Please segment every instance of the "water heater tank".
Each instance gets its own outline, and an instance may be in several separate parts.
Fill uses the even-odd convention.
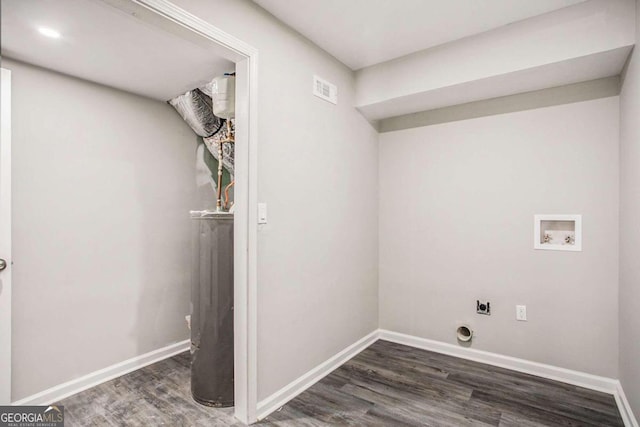
[[[213,112],[215,116],[226,119],[230,119],[235,117],[235,75],[231,74],[226,74],[222,76],[214,78],[211,84],[211,88],[213,104]]]
[[[193,399],[205,405],[222,407],[233,406],[234,398],[234,384],[233,285],[233,214],[203,211],[192,211],[193,229],[192,307],[191,320],[192,359],[191,364],[191,388]]]

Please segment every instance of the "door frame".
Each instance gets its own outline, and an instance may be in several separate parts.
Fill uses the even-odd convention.
[[[0,354],[0,405],[9,405],[11,401],[11,299],[12,292],[11,273],[12,258],[11,253],[11,70],[0,68],[0,147],[0,237],[0,257],[7,262],[6,269],[0,272]]]
[[[258,138],[257,98],[258,94],[258,50],[248,44],[166,0],[101,0],[136,18],[205,47],[215,54],[236,63],[236,100],[235,171],[234,202],[235,210],[234,233],[234,402],[235,417],[249,425],[257,420],[257,238]]]

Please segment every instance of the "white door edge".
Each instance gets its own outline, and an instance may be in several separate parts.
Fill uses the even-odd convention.
[[[8,405],[11,401],[11,287],[11,71],[1,68],[0,95],[0,258],[6,260],[6,268],[0,272],[0,405]]]

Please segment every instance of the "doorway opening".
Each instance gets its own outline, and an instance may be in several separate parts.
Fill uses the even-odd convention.
[[[118,217],[123,225],[132,217],[127,215],[134,211],[137,215],[137,223],[144,229],[140,233],[147,236],[146,244],[151,248],[158,248],[165,244],[162,226],[153,231],[154,211],[150,209],[140,211],[135,202],[136,197],[147,197],[153,203],[161,208],[163,203],[169,205],[172,200],[161,200],[145,191],[145,186],[155,185],[150,178],[152,165],[157,166],[158,177],[166,172],[166,165],[173,153],[160,153],[160,145],[146,153],[150,166],[145,176],[141,176],[128,156],[133,156],[140,160],[144,155],[142,145],[136,146],[135,141],[124,142],[132,135],[122,133],[119,138],[113,137],[109,143],[105,142],[102,149],[91,151],[88,147],[100,140],[100,135],[118,127],[118,123],[108,122],[106,115],[101,127],[95,127],[95,132],[87,132],[84,136],[84,144],[66,147],[73,150],[78,162],[72,163],[65,162],[68,157],[61,151],[66,148],[50,144],[41,155],[42,162],[34,165],[36,171],[39,165],[48,171],[53,167],[64,183],[83,182],[87,184],[82,197],[70,198],[61,202],[60,197],[54,200],[53,195],[63,195],[62,188],[57,188],[48,192],[53,199],[42,200],[40,207],[50,215],[56,212],[54,205],[61,206],[66,203],[68,216],[75,218],[81,232],[74,231],[71,226],[66,227],[64,237],[67,242],[84,242],[83,251],[73,250],[70,243],[68,248],[58,245],[59,250],[53,250],[51,246],[49,253],[52,269],[43,268],[39,270],[42,286],[40,291],[51,292],[44,287],[51,284],[50,278],[57,275],[57,280],[65,285],[57,290],[61,302],[67,301],[65,312],[60,315],[68,322],[90,323],[93,316],[98,317],[102,314],[106,316],[107,307],[103,307],[99,302],[113,297],[120,300],[115,301],[114,305],[123,307],[121,312],[113,312],[113,323],[126,323],[123,319],[127,306],[132,305],[121,295],[127,295],[126,286],[122,287],[124,294],[109,295],[109,289],[114,289],[118,278],[117,271],[129,268],[141,274],[138,278],[144,279],[146,273],[153,277],[153,270],[158,267],[157,259],[147,259],[147,266],[138,270],[133,265],[136,261],[135,257],[126,257],[121,254],[138,243],[132,234],[125,235],[113,246],[105,249],[106,243],[101,240],[100,229],[108,226],[99,222],[91,224],[95,232],[88,232],[92,219],[101,218],[100,213],[108,211],[111,218]],[[257,98],[257,51],[252,47],[165,0],[104,0],[80,3],[107,9],[120,15],[123,20],[135,21],[139,27],[147,30],[152,29],[165,37],[170,37],[197,47],[216,61],[233,64],[236,75],[235,159],[234,216],[233,282],[234,306],[233,314],[234,322],[233,340],[234,356],[234,411],[237,418],[246,423],[256,421],[256,401],[256,308],[257,208]],[[11,69],[12,64],[22,71],[36,75],[44,69],[55,72],[51,78],[63,86],[65,77],[60,73],[121,90],[136,93],[134,88],[129,89],[120,83],[127,81],[122,76],[126,74],[136,76],[136,63],[119,63],[136,42],[132,38],[129,45],[119,45],[121,55],[102,57],[94,46],[93,51],[84,56],[80,55],[80,59],[85,59],[85,68],[80,63],[75,72],[64,68],[65,56],[56,55],[63,60],[55,64],[55,46],[51,49],[54,55],[49,57],[32,53],[45,61],[39,63],[21,55],[30,51],[26,48],[5,51],[7,40],[4,34],[10,30],[3,24],[3,58],[10,58],[3,66]],[[58,376],[52,376],[48,388],[27,395],[11,396],[12,403],[49,404],[51,399],[76,392],[107,379],[92,371],[91,364],[83,360],[74,364],[69,363],[70,372],[75,371],[72,377],[60,372]],[[24,261],[25,249],[20,240],[20,231],[13,236],[12,252],[7,255],[0,253],[0,257],[14,262],[14,289],[18,289],[22,275],[26,268]],[[179,70],[159,67],[151,77],[140,74],[129,82],[141,88],[154,79],[164,81],[167,85],[156,85],[156,89],[162,90],[175,85],[175,76],[179,74]],[[154,328],[153,304],[166,304],[166,300],[154,293],[144,304],[144,310],[140,309],[134,322],[151,322],[150,329]],[[92,268],[96,266],[93,254],[108,251],[119,261],[110,267],[106,266],[102,273]],[[14,353],[33,337],[18,336],[22,330],[30,329],[19,327],[15,330],[12,344],[7,346],[2,342],[3,348],[12,348]],[[108,342],[115,334],[106,333],[111,322],[107,317],[102,317],[105,328],[96,323],[94,330],[96,335],[102,335],[96,342],[101,341]],[[31,133],[21,131],[19,126],[14,126],[13,144],[24,141],[33,142]],[[93,282],[100,282],[101,286],[91,287],[88,280],[81,281],[88,286],[80,286],[73,276],[89,273],[95,275]],[[96,363],[100,363],[104,366],[113,364],[114,360],[98,350],[92,354]],[[13,96],[18,98],[12,107],[14,123],[24,119],[16,115],[24,105],[14,89]],[[42,227],[40,245],[54,245],[54,232],[48,237],[46,227]],[[127,193],[132,204],[127,206],[110,203],[110,195],[126,198]],[[194,88],[202,83],[197,77],[192,79],[183,79],[182,83],[186,85],[181,91]],[[65,136],[61,124],[56,123],[61,141],[69,141],[77,137],[77,133]],[[73,338],[74,342],[92,341],[91,336],[80,330]],[[16,176],[21,179],[26,177],[25,169],[14,162],[13,171]],[[89,124],[96,116],[82,117],[82,111],[89,112],[90,108],[75,108],[81,114],[74,119],[81,121],[86,119]],[[16,210],[30,201],[16,196],[13,201]],[[94,298],[97,304],[91,307],[82,302],[82,297]],[[29,361],[21,358],[14,358],[13,367],[20,362],[22,370]],[[13,317],[13,323],[21,324],[29,313]],[[119,353],[129,357],[132,348],[125,346]],[[98,95],[102,89],[96,85],[85,89],[94,92]],[[74,42],[77,46],[82,45],[82,35],[76,34]],[[42,89],[41,95],[46,92],[47,83],[42,81],[42,85],[34,90]],[[206,78],[214,77],[218,71],[210,69]],[[158,52],[166,52],[166,46],[155,46]],[[3,134],[3,148],[11,143]],[[137,92],[145,97],[154,98],[152,93]],[[132,329],[123,328],[122,334],[133,334]],[[134,368],[140,361],[131,362],[135,358],[126,360]],[[105,277],[109,277],[114,286],[106,286]],[[154,344],[153,340],[149,343],[145,343],[145,352]],[[59,111],[69,107],[60,101]],[[9,380],[13,375],[3,373],[1,377]],[[53,143],[57,135],[52,134],[47,137]],[[144,256],[144,248],[140,248],[136,255]],[[60,3],[56,3],[59,13],[64,13]],[[149,46],[147,52],[152,54],[155,50],[153,46]],[[145,293],[137,295],[138,300],[145,299]],[[118,33],[115,28],[104,36]],[[41,117],[46,121],[47,114],[44,110]],[[46,184],[52,185],[56,184],[55,180],[50,180]],[[69,3],[79,3],[75,0],[63,0]],[[186,205],[184,215],[188,218],[188,209]],[[104,48],[108,48],[109,41],[105,40]],[[62,360],[61,346],[57,350]],[[103,108],[110,108],[106,100]],[[18,159],[20,153],[15,153],[14,159]],[[33,112],[38,111],[35,101]],[[76,171],[83,172],[79,175],[73,176]],[[36,215],[28,218],[36,219],[41,218]],[[89,187],[87,183],[100,184]],[[19,223],[15,230],[22,230]],[[109,221],[109,227],[117,224]],[[37,227],[29,232],[37,233]],[[26,14],[32,14],[32,11],[26,10]],[[32,273],[36,268],[28,268]],[[14,302],[14,315],[17,306]],[[104,157],[98,162],[99,155]],[[170,97],[163,97],[165,102]],[[112,169],[115,164],[119,169]],[[66,191],[71,195],[74,191]],[[52,264],[58,262],[58,267]],[[95,180],[87,179],[92,176]],[[78,215],[80,211],[85,215]],[[176,91],[172,95],[180,93]],[[30,289],[35,291],[37,287]]]

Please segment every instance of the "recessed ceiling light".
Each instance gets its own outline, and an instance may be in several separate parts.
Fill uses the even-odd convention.
[[[47,37],[56,39],[61,37],[61,34],[57,31],[53,29],[44,27],[39,27],[41,28],[38,28],[39,33]]]

